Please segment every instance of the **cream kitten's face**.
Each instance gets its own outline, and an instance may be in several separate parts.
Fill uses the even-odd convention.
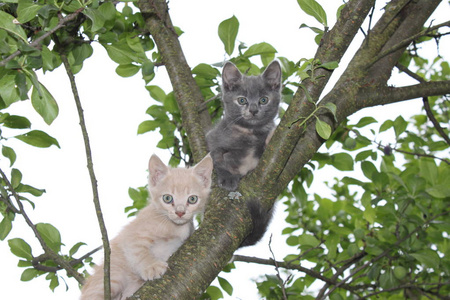
[[[157,156],[153,155],[150,159],[149,164],[149,188],[152,203],[161,209],[160,212],[171,221],[176,224],[181,225],[185,224],[191,221],[195,214],[202,212],[206,203],[209,194],[211,182],[211,174],[213,166],[211,156],[207,156],[195,166],[187,169],[183,168],[179,168],[173,169],[165,166]]]

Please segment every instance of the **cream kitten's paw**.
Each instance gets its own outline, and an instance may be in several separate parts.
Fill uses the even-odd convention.
[[[147,267],[142,273],[142,279],[146,281],[160,278],[166,271],[168,267],[168,266],[167,262],[162,261],[158,261],[153,264]]]

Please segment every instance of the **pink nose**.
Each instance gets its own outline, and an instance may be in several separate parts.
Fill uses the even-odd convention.
[[[176,212],[176,216],[177,214],[180,218],[185,215],[185,212]]]

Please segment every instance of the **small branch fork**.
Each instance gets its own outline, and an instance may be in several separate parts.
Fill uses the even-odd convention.
[[[71,263],[65,260],[51,249],[46,243],[37,229],[36,225],[33,223],[25,211],[22,203],[19,196],[14,189],[4,172],[0,168],[0,175],[2,179],[5,183],[15,200],[17,204],[18,208],[15,208],[9,200],[2,197],[0,197],[3,202],[7,204],[8,207],[14,207],[13,211],[20,214],[24,219],[28,226],[31,228],[39,242],[45,253],[45,257],[52,260],[60,266],[60,269],[65,269],[68,274],[74,277],[81,285],[84,281],[84,277],[80,274],[73,268]]]

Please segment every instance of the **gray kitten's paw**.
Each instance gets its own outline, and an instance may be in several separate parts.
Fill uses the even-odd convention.
[[[219,177],[218,179],[218,182],[219,186],[229,191],[235,191],[237,190],[240,178],[240,176],[238,175],[232,175],[230,176]]]
[[[168,267],[168,266],[167,262],[162,261],[158,261],[151,265],[150,265],[144,270],[143,271],[141,275],[143,280],[147,281],[160,278],[166,271]]]

